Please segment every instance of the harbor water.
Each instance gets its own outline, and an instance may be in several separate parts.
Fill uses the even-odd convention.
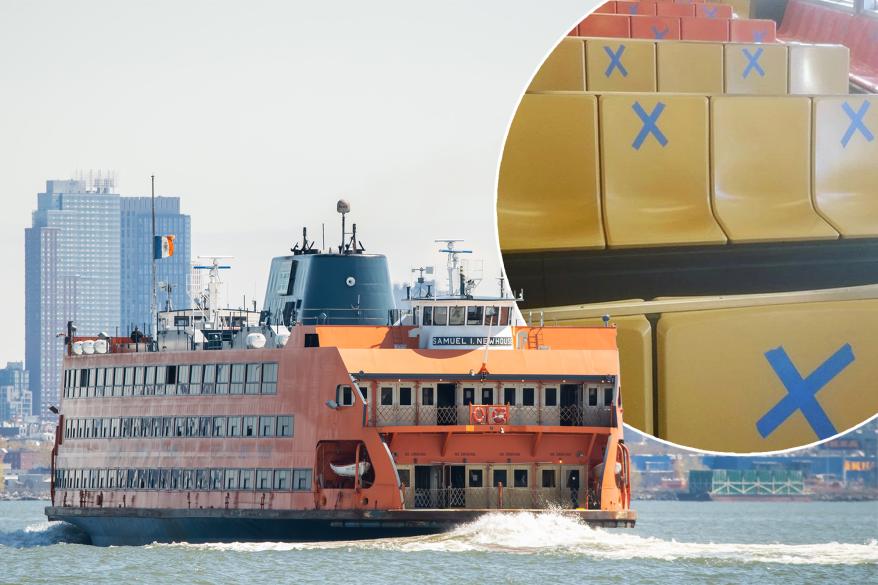
[[[634,502],[640,517],[635,529],[593,529],[551,513],[536,516],[529,514],[489,515],[443,535],[356,542],[309,543],[155,544],[143,547],[95,547],[82,544],[82,535],[66,524],[46,522],[42,513],[45,502],[0,502],[0,584],[155,583],[418,583],[516,583],[545,585],[559,583],[729,583],[878,583],[878,502],[725,502]]]

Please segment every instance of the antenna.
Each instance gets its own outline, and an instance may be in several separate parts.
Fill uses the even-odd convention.
[[[206,259],[211,262],[206,265],[195,265],[192,269],[199,270],[208,270],[208,283],[206,303],[208,316],[206,324],[208,328],[218,328],[219,324],[219,300],[220,286],[223,284],[219,276],[219,271],[231,269],[231,265],[221,265],[219,260],[229,259],[233,259],[233,256],[198,256],[199,259]]]
[[[449,296],[455,296],[455,289],[454,284],[456,272],[462,281],[463,277],[460,271],[460,254],[471,254],[473,250],[459,250],[454,247],[456,243],[465,241],[461,239],[435,239],[435,243],[443,243],[446,245],[444,249],[440,249],[439,252],[444,253],[448,255],[447,261],[448,279],[448,292]],[[465,287],[461,286],[459,293],[461,295],[465,294]]]
[[[151,226],[152,236],[150,249],[152,250],[151,273],[151,283],[152,287],[151,304],[151,315],[150,332],[154,338],[158,328],[157,294],[156,255],[154,247],[156,239],[156,223],[155,200],[155,177],[151,174]]]
[[[342,230],[341,237],[341,244],[339,247],[339,253],[342,254],[345,250],[345,240],[347,235],[345,227],[346,214],[350,212],[351,208],[349,202],[343,199],[339,199],[337,202],[337,211],[342,217],[342,221],[341,226]]]

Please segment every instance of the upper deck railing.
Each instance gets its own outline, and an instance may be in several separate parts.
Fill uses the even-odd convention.
[[[474,405],[437,406],[433,405],[378,405],[374,409],[367,407],[367,425],[376,427],[395,426],[432,426],[477,425],[515,425],[597,427],[610,427],[616,425],[612,406],[582,406],[578,405],[550,406]],[[504,413],[502,417],[496,415],[500,412]]]

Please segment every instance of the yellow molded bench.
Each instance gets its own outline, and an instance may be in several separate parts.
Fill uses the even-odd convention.
[[[621,92],[654,92],[656,88],[656,73],[655,44],[650,41],[627,39],[586,39],[586,86],[589,91],[596,92],[616,91]]]
[[[780,240],[836,239],[839,235],[814,210],[811,197],[811,99],[803,97],[733,97],[719,96],[711,99],[713,188],[714,213],[731,242],[754,242]]]
[[[840,45],[800,45],[790,44],[789,49],[789,94],[813,95],[818,94],[832,95],[837,94],[848,94],[849,90],[850,58],[850,52],[847,47]]]
[[[583,39],[565,38],[550,54],[540,68],[530,84],[528,91],[559,90],[583,91],[586,87],[585,82],[585,48]]]
[[[622,94],[600,96],[602,180],[605,224],[608,246],[615,247],[701,244],[723,244],[727,239],[712,215],[710,200],[708,101],[707,97],[690,95]]]
[[[767,95],[780,95],[788,93],[788,59],[787,46],[778,44],[751,44],[729,43],[724,45],[724,60],[725,94]]]
[[[723,59],[723,45],[719,43],[702,43],[665,41],[656,43],[657,86],[659,92],[684,93],[723,94],[724,90]]]

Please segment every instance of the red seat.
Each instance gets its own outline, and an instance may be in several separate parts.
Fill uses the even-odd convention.
[[[761,19],[733,19],[729,21],[730,29],[730,40],[733,42],[756,43],[772,43],[777,42],[776,24],[773,20]]]
[[[683,40],[714,41],[729,42],[729,23],[732,21],[725,19],[711,19],[691,17],[681,18],[681,36]]]
[[[695,5],[691,4],[661,3],[656,5],[656,10],[655,14],[659,16],[680,17],[695,17]]]
[[[617,3],[617,14],[634,15],[656,15],[656,3],[649,1],[625,0],[619,0]]]
[[[610,1],[606,2],[602,5],[595,9],[594,13],[600,13],[615,14],[617,11],[617,2],[615,1]]]
[[[676,3],[681,4],[689,4],[702,3],[706,2],[706,0],[674,0]]]
[[[628,16],[615,14],[592,14],[585,18],[578,26],[578,35],[586,37],[599,37],[628,38],[632,35]]]
[[[733,16],[733,9],[731,5],[721,4],[706,3],[704,4],[698,4],[695,6],[696,10],[696,16],[700,18],[717,19],[731,19]]]
[[[803,25],[806,10],[809,6],[799,0],[790,0],[787,5],[784,14],[780,29],[778,31],[778,36],[783,39],[793,39],[798,38]]]
[[[681,36],[680,23],[680,19],[672,17],[648,16],[631,16],[631,38],[637,38],[659,40],[680,40]]]

